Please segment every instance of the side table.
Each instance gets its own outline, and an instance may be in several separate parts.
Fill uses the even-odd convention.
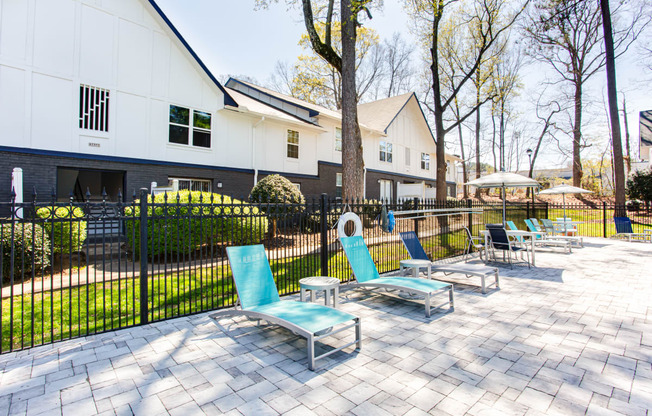
[[[407,268],[413,270],[413,277],[418,277],[420,268],[424,268],[427,269],[427,278],[431,280],[431,262],[428,260],[411,259],[407,260],[401,260],[400,263],[401,275],[403,270]]]
[[[313,303],[315,299],[315,291],[325,291],[325,305],[330,307],[331,301],[331,293],[333,298],[332,305],[333,308],[337,308],[339,293],[339,289],[340,281],[336,278],[325,276],[311,276],[299,280],[300,288],[300,300],[305,303],[306,299],[306,295],[307,291],[310,291],[310,299]]]

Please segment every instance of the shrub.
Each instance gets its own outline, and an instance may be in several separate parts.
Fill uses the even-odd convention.
[[[8,223],[0,225],[2,259],[2,271],[3,275],[2,284],[10,282],[11,275],[10,274],[12,242],[12,227],[14,234],[13,238],[14,252],[14,278],[19,279],[24,276],[29,276],[32,272],[37,273],[48,267],[51,263],[51,243],[48,235],[40,225],[29,223],[17,223],[11,224]]]
[[[78,207],[69,207],[63,206],[59,207],[53,206],[39,208],[35,214],[43,220],[43,226],[48,233],[53,244],[54,252],[57,253],[67,254],[80,251],[87,236],[87,222],[82,219],[85,215],[82,209]]]
[[[627,190],[627,195],[632,199],[637,199],[646,202],[652,202],[652,169],[648,169],[647,171],[636,171],[627,182],[626,186]]]
[[[274,210],[267,214],[295,212],[302,212],[305,207],[305,198],[298,188],[286,178],[277,174],[273,174],[265,177],[256,184],[250,193],[249,200],[256,203],[269,203],[275,205],[268,207],[261,206],[262,209]]]
[[[186,190],[156,195],[153,200],[150,194],[148,198],[148,227],[147,244],[149,255],[153,257],[166,253],[188,254],[206,245],[222,241],[235,245],[242,245],[259,243],[267,232],[268,220],[260,214],[257,208],[220,194]],[[126,221],[127,239],[136,256],[140,256],[140,206],[125,207],[125,216],[135,218]]]

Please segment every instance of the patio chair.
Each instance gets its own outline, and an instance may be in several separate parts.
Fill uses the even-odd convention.
[[[478,252],[481,261],[483,261],[483,257],[482,254],[485,249],[484,244],[483,238],[478,236],[474,237],[471,232],[466,226],[464,228],[466,235],[466,245],[464,257],[464,260],[467,261],[467,258],[470,254],[472,249],[476,249]],[[406,245],[406,247],[410,253],[413,259],[415,258],[410,250]],[[403,234],[407,233],[401,233],[401,237],[405,245],[406,242],[403,238]],[[416,233],[412,232],[415,238],[416,238]],[[419,241],[419,247],[421,245]]]
[[[643,241],[647,241],[648,237],[652,242],[652,229],[645,229],[643,233],[634,233],[631,221],[628,217],[614,217],[614,221],[616,229],[616,233],[613,237],[615,238],[626,237],[630,243],[634,239],[643,239]]]
[[[514,231],[515,230],[519,230],[513,221],[506,221],[506,224],[509,229]],[[523,242],[523,238],[519,236],[514,237],[520,242]]]
[[[485,281],[487,276],[494,275],[495,287],[499,290],[499,279],[498,268],[469,264],[443,264],[431,262],[431,271],[436,272],[442,272],[446,275],[456,273],[463,274],[468,278],[478,275],[481,279],[481,285],[482,293],[486,294],[486,285]],[[401,232],[400,237],[409,254],[412,259],[427,260],[432,261],[427,255],[415,232],[411,231],[409,232]],[[465,227],[468,237],[472,238],[469,230]],[[471,244],[473,240],[469,240],[468,250]],[[481,250],[484,250],[484,245],[480,244]]]
[[[554,223],[548,219],[541,219],[541,223],[545,232],[547,233],[547,239],[550,240],[568,241],[572,244],[573,243],[578,243],[580,247],[583,247],[583,237],[579,236],[572,236],[564,235],[565,231],[565,227],[556,228]],[[562,233],[562,235],[558,235],[555,233]]]
[[[485,224],[490,236],[490,247],[494,260],[496,260],[495,250],[499,250],[503,252],[503,259],[505,259],[505,254],[507,254],[507,258],[511,267],[513,268],[512,259],[511,261],[512,254],[521,253],[521,259],[524,250],[527,255],[527,259],[528,267],[530,267],[529,251],[524,247],[515,239],[510,238],[507,234],[505,229],[500,224]]]
[[[281,301],[274,280],[263,245],[254,245],[250,246],[227,247],[227,254],[232,271],[238,297],[239,309],[222,310],[210,316],[217,320],[223,317],[243,315],[247,317],[270,322],[281,326],[305,338],[307,343],[308,368],[314,371],[316,361],[357,343],[356,351],[362,348],[360,318],[351,314],[318,304],[295,301]],[[315,342],[353,327],[355,327],[355,339],[351,342],[315,357]]]
[[[424,296],[425,308],[425,316],[430,318],[431,314],[430,300],[432,295],[441,291],[448,291],[449,295],[449,311],[454,311],[454,300],[453,285],[449,283],[426,279],[406,277],[380,277],[380,276],[362,236],[352,236],[350,237],[340,237],[340,240],[356,281],[355,283],[349,283],[348,286],[353,287],[372,288],[370,289],[383,288],[389,291],[396,290],[409,292]]]

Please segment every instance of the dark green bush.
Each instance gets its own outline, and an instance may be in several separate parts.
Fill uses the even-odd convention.
[[[267,219],[259,213],[257,208],[226,196],[204,192],[183,190],[178,192],[155,195],[153,202],[150,194],[147,201],[156,205],[148,205],[148,227],[147,244],[149,255],[153,257],[166,253],[188,254],[204,246],[224,242],[230,245],[243,245],[260,243],[267,231],[268,223]],[[125,208],[125,216],[135,219],[126,221],[127,239],[136,256],[140,256],[140,206]]]
[[[13,275],[15,279],[20,279],[23,277],[30,277],[32,272],[37,273],[51,265],[51,243],[48,234],[40,225],[29,223],[16,223],[12,226],[11,224],[4,224],[0,225],[2,260],[2,284],[10,282],[11,272],[12,228],[13,228],[14,263]]]
[[[60,207],[50,206],[38,209],[36,213],[39,218],[44,219],[43,226],[48,233],[53,244],[55,253],[67,254],[80,251],[87,236],[87,222],[82,219],[85,215],[82,209],[78,207]]]
[[[261,180],[255,185],[250,194],[249,199],[252,202],[264,204],[274,204],[267,207],[262,204],[261,209],[267,210],[267,214],[295,212],[302,212],[305,208],[305,198],[298,188],[286,178],[277,174],[267,176]]]

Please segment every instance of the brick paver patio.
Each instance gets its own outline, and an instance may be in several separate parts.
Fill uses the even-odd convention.
[[[196,414],[293,415],[417,415],[421,414],[522,415],[552,414],[631,415],[652,414],[652,244],[589,239],[586,247],[569,254],[537,252],[537,267],[501,267],[501,290],[481,295],[478,278],[456,278],[456,312],[435,314],[431,320],[424,317],[423,304],[361,291],[344,291],[341,295],[341,308],[362,317],[364,344],[360,353],[349,349],[318,362],[322,367],[315,372],[307,371],[304,340],[276,326],[257,326],[243,319],[220,321],[229,334],[222,332],[208,313],[51,345],[0,356],[0,414],[83,415],[192,415]],[[349,338],[328,341],[332,346]]]

